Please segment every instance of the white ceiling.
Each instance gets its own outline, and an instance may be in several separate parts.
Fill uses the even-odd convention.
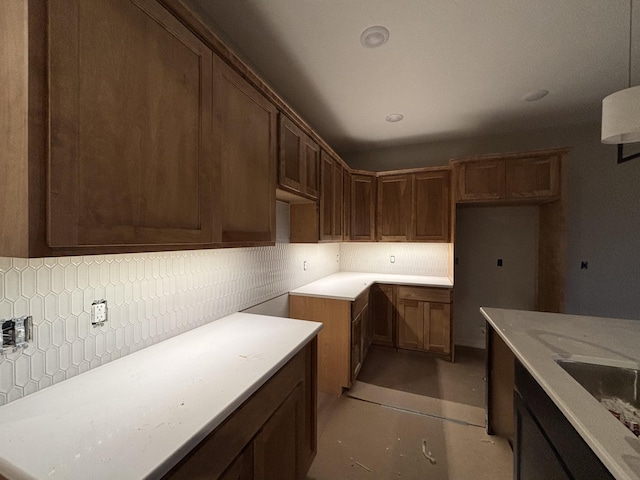
[[[563,124],[599,121],[602,98],[628,84],[629,0],[187,0],[211,26],[243,58],[340,154],[379,147],[518,131]],[[361,47],[360,33],[372,25],[383,25],[391,31],[388,44],[374,50]],[[640,71],[640,5],[634,5],[634,60],[634,71]],[[549,95],[538,102],[523,102],[524,95],[539,88],[549,90]],[[406,118],[400,123],[387,123],[384,117],[398,111]]]

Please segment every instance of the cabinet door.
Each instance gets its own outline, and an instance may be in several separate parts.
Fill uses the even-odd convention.
[[[47,242],[53,247],[124,245],[176,245],[209,244],[214,241],[212,216],[215,202],[212,196],[212,51],[154,0],[135,0],[126,2],[65,0],[48,2],[49,66],[49,108],[50,134],[47,195]]]
[[[344,170],[343,175],[343,240],[348,242],[351,238],[351,181],[352,174],[348,170]]]
[[[451,350],[451,326],[450,305],[441,303],[423,302],[424,310],[423,314],[424,322],[424,332],[423,336],[424,342],[424,349],[431,352],[449,354]]]
[[[393,175],[380,177],[377,180],[377,239],[383,241],[409,241],[412,212],[411,208],[412,198],[412,180],[410,175]]]
[[[332,238],[335,240],[342,240],[343,234],[343,168],[341,164],[334,160],[333,191],[334,189],[333,204],[333,234]]]
[[[520,396],[516,393],[514,397],[516,432],[516,444],[514,448],[514,462],[515,466],[514,479],[519,480],[570,480],[574,478],[568,474],[561,459],[550,443],[537,423],[524,404]]]
[[[364,309],[362,314],[363,330],[363,363],[366,358],[370,346],[372,342],[373,334],[373,328],[371,318],[371,311],[368,303]]]
[[[217,56],[214,60],[215,73],[216,123],[215,134],[220,182],[222,243],[234,243],[266,244],[275,242],[275,206],[277,109],[270,102]]]
[[[559,195],[559,189],[560,161],[558,156],[538,158],[512,159],[506,162],[506,198],[520,198],[553,197]]]
[[[306,135],[295,124],[284,115],[280,113],[279,134],[279,158],[278,181],[280,185],[296,192],[303,192],[306,181],[306,168],[304,168],[306,162],[303,161],[303,139]]]
[[[355,380],[362,366],[363,354],[363,328],[362,319],[363,321],[362,310],[352,322],[351,327],[351,384]]]
[[[377,344],[393,347],[394,345],[393,333],[394,317],[394,301],[393,297],[394,289],[393,285],[384,285],[376,284],[371,287],[371,301],[370,299],[371,308],[372,341]]]
[[[451,207],[450,184],[450,174],[448,170],[419,173],[413,175],[412,221],[411,240],[425,242],[448,242],[450,238],[450,217]]]
[[[320,150],[317,144],[312,139],[305,135],[303,139],[303,180],[304,178],[303,192],[309,197],[313,199],[318,199],[318,186],[320,157]]]
[[[253,480],[254,476],[253,444],[249,444],[243,451],[234,461],[230,467],[226,470],[218,480]],[[202,479],[211,478],[203,472]],[[196,480],[193,476],[191,480]]]
[[[320,207],[319,211],[320,215],[319,221],[320,227],[320,240],[333,240],[333,231],[334,221],[333,219],[334,211],[333,207],[334,203],[334,170],[333,159],[322,150],[321,155],[320,184]]]
[[[303,399],[301,384],[299,384],[265,424],[254,440],[254,480],[297,480],[300,476],[298,470],[298,463],[296,455],[297,444],[301,434]]]
[[[422,350],[424,346],[424,307],[425,303],[413,300],[399,299],[398,304],[398,317],[397,321],[398,327],[398,347],[407,349]]]
[[[352,177],[351,196],[351,239],[363,241],[375,241],[375,176],[355,174]]]
[[[463,162],[456,164],[458,185],[457,186],[457,201],[497,200],[505,197],[505,160],[481,160],[479,161]]]

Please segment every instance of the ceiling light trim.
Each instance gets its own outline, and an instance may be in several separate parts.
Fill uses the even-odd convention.
[[[404,119],[404,115],[400,113],[392,113],[394,114],[390,114],[384,119],[388,122],[392,123],[396,123],[401,121]]]
[[[379,47],[383,45],[388,41],[390,34],[389,30],[383,26],[371,26],[363,31],[360,38],[362,45],[366,48],[375,48]]]

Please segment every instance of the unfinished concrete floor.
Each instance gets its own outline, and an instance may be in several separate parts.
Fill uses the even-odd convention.
[[[321,394],[319,398],[319,429],[318,454],[307,476],[308,480],[369,479],[500,480],[512,479],[512,450],[506,441],[486,435],[483,425],[484,409],[477,406],[434,397],[363,383],[361,375],[351,391],[353,398],[346,394],[338,398]],[[466,378],[463,362],[454,370],[449,368],[440,373],[437,369],[420,368],[421,362],[409,361],[426,375],[417,382],[415,373],[407,373],[401,365],[408,361],[405,354],[389,355],[396,352],[383,351],[384,362],[371,351],[362,370],[375,363],[386,368],[377,369],[383,377],[390,378],[387,373],[394,370],[415,385],[432,381],[448,385],[456,383],[456,378]],[[478,361],[484,365],[483,360],[469,362],[466,369],[478,371]],[[431,391],[444,392],[460,392],[457,388],[439,388]],[[388,384],[373,375],[367,379]]]

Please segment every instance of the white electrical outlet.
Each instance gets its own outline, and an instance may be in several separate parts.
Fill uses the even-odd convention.
[[[93,326],[102,326],[107,320],[107,300],[97,300],[92,303],[91,308],[91,321]]]
[[[395,263],[395,257],[396,256],[392,255],[390,257],[390,263]]]

